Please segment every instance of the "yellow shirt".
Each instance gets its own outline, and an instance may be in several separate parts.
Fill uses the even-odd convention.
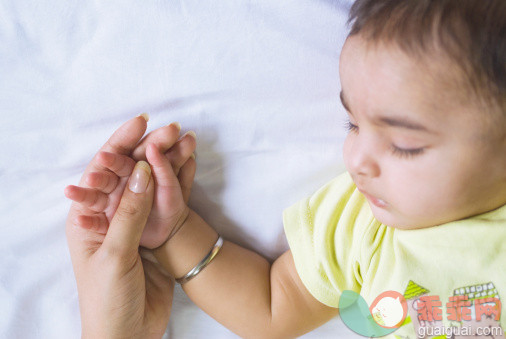
[[[380,293],[390,290],[397,291],[405,297],[409,311],[404,325],[393,333],[395,338],[414,338],[422,325],[435,327],[466,326],[476,330],[476,326],[486,325],[484,321],[476,323],[475,304],[488,297],[506,300],[506,205],[495,210],[474,217],[424,229],[402,230],[386,226],[375,219],[365,198],[357,189],[348,173],[344,173],[326,184],[311,196],[298,202],[285,210],[283,216],[285,231],[299,276],[312,295],[321,302],[332,307],[338,307],[340,295],[345,289],[360,293],[369,306]],[[442,321],[424,322],[427,316],[420,312],[420,297],[437,296],[441,303]],[[454,296],[466,296],[470,303],[471,321],[450,319],[453,311],[445,306]],[[501,312],[499,321],[486,320],[492,325],[506,327],[506,312]],[[431,331],[434,336],[439,333]]]

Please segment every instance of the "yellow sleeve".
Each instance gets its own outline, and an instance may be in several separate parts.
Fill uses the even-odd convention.
[[[360,267],[360,263],[370,262],[364,257],[364,251],[361,248],[365,235],[375,235],[369,229],[375,225],[381,225],[374,218],[363,195],[357,190],[348,173],[344,173],[325,185],[311,196],[298,202],[283,211],[283,219],[285,232],[295,263],[298,274],[306,287],[313,296],[321,302],[332,307],[338,307],[339,297],[344,290],[351,290],[359,293],[361,288],[362,280],[361,272],[367,272],[368,267]],[[368,248],[365,253],[372,255],[374,248]]]

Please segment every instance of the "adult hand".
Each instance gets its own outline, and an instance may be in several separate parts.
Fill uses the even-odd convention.
[[[102,234],[77,226],[76,217],[80,215],[79,205],[74,203],[70,210],[66,225],[66,234],[77,283],[82,324],[82,337],[105,337],[109,338],[124,337],[162,337],[169,320],[174,283],[168,274],[154,261],[148,260],[139,249],[139,242],[153,202],[154,183],[147,163],[141,161],[136,166],[123,193],[119,206],[110,223],[107,234]],[[135,118],[124,124],[109,140],[101,150],[128,155],[136,145],[144,133],[146,126],[144,118]],[[98,165],[92,161],[85,172],[92,170]]]
[[[179,139],[180,126],[177,122],[157,129],[147,135],[137,144],[132,152],[127,151],[125,147],[116,147],[110,150],[112,141],[105,145],[96,155],[86,170],[78,186],[70,185],[65,188],[65,196],[81,205],[73,205],[76,216],[74,221],[84,228],[92,229],[97,233],[106,234],[111,220],[118,206],[128,178],[132,171],[136,161],[145,160],[149,153],[155,184],[155,192],[153,206],[139,244],[146,248],[153,249],[160,246],[177,231],[187,217],[189,210],[187,205],[194,177],[196,166],[195,158],[192,154],[196,146],[195,134],[189,131]],[[126,127],[138,125],[140,131],[145,131],[145,119],[134,119],[116,132],[111,139],[118,139],[117,133],[122,137],[121,141],[137,141],[143,134],[129,133],[123,133]]]

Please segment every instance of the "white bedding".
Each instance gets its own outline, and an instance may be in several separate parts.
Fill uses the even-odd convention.
[[[197,171],[190,205],[225,237],[273,259],[287,249],[282,223],[282,211],[343,171],[342,152],[344,112],[339,102],[338,56],[347,32],[346,19],[351,0],[225,0],[205,1],[201,0],[93,1],[71,0],[34,1],[0,0],[0,143],[2,147],[0,165],[0,235],[3,243],[0,247],[0,338],[80,338],[80,324],[77,293],[64,232],[64,225],[70,202],[64,198],[63,189],[67,184],[76,184],[91,157],[121,123],[143,111],[151,114],[148,131],[178,120],[184,132],[191,129],[197,132]],[[233,334],[198,309],[184,294],[180,288],[176,288],[172,315],[166,334],[167,338],[236,338]],[[352,333],[337,318],[305,336],[309,338],[352,337]]]

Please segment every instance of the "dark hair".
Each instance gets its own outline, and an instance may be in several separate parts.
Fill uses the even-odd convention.
[[[394,43],[409,55],[427,56],[429,51],[441,51],[462,70],[467,83],[477,96],[497,106],[506,117],[506,0],[356,0],[350,10],[349,23],[352,23],[350,36],[358,34],[373,43],[385,42]]]

